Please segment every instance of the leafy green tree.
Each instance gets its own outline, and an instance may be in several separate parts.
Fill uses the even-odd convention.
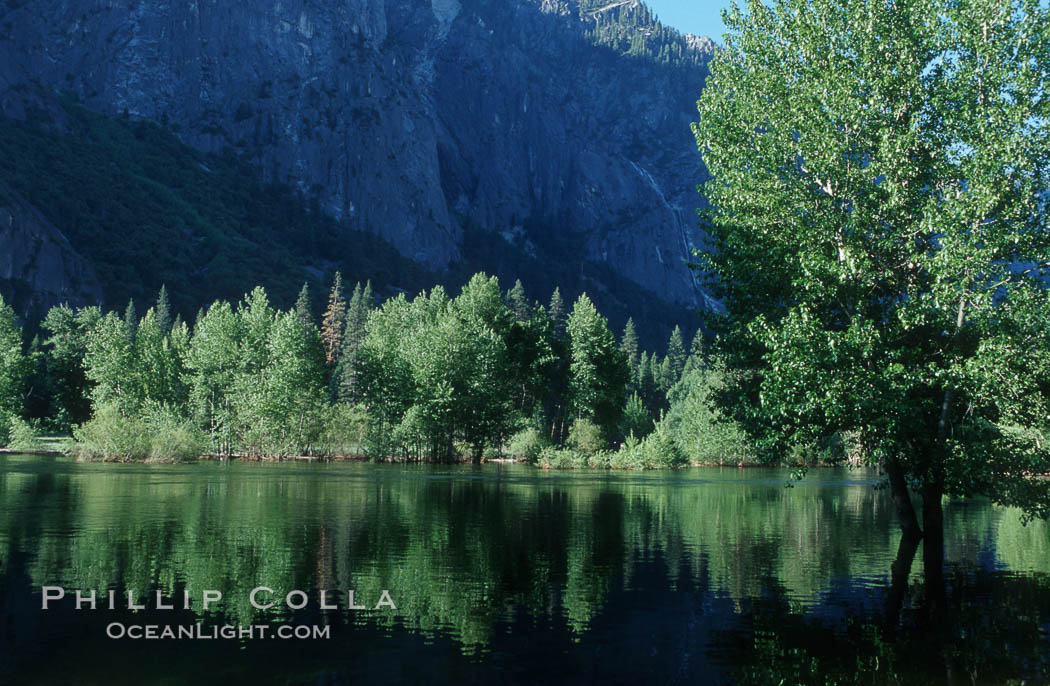
[[[666,408],[666,395],[673,386],[676,381],[674,370],[670,356],[665,356],[658,366],[654,365],[654,376],[664,400],[663,404]],[[653,359],[655,361],[655,355]]]
[[[692,367],[668,393],[669,409],[664,420],[681,451],[693,463],[712,464],[739,463],[753,458],[748,439],[741,426],[723,411],[716,403],[717,394],[725,387],[726,372],[724,363],[719,362],[709,368]]]
[[[358,375],[358,391],[369,415],[369,429],[366,450],[373,458],[385,458],[390,456],[395,446],[392,440],[392,432],[413,404],[415,389],[411,363],[401,342],[412,339],[419,317],[419,308],[413,308],[403,293],[387,300],[367,319],[365,335],[358,352],[355,368]]]
[[[238,306],[236,314],[238,318],[240,330],[239,347],[240,375],[246,377],[248,385],[252,383],[251,377],[259,375],[269,362],[268,345],[270,333],[276,314],[263,287],[255,287]]]
[[[582,294],[576,302],[567,322],[567,330],[571,347],[569,394],[571,411],[576,417],[592,419],[603,431],[608,438],[612,436],[625,403],[625,388],[629,378],[629,369],[626,356],[616,343],[615,338],[608,328],[606,319],[600,315],[586,294]]]
[[[1050,344],[1050,298],[1046,280],[1050,247],[1045,194],[1050,185],[1050,65],[1048,9],[1041,2],[1000,0],[923,0],[901,2],[753,0],[725,15],[730,36],[712,60],[693,132],[713,179],[703,187],[709,203],[704,214],[713,243],[703,262],[717,279],[727,313],[713,320],[734,375],[724,395],[766,454],[781,454],[792,444],[810,444],[836,431],[857,431],[869,462],[884,468],[907,540],[925,535],[925,569],[939,574],[943,557],[942,497],[986,495],[998,503],[1021,507],[1027,516],[1050,516],[1050,482],[1035,476],[1050,470],[1046,437],[1038,433],[1050,412],[1045,360]],[[922,531],[907,486],[912,484],[923,499]]]
[[[530,418],[540,412],[544,398],[557,392],[559,387],[555,378],[558,356],[554,349],[551,321],[542,307],[537,307],[525,322],[515,321],[505,336],[510,375],[514,389],[514,409],[521,417]]]
[[[186,392],[184,384],[183,354],[189,338],[184,327],[164,333],[159,315],[151,308],[144,315],[137,328],[134,352],[134,369],[129,371],[138,387],[137,393],[143,400],[168,405],[176,411],[185,406]]]
[[[325,404],[324,365],[325,353],[318,330],[314,325],[305,326],[294,311],[278,314],[271,328],[268,343],[269,361],[261,376],[262,402],[252,408],[258,411],[253,418],[259,420],[257,427],[264,430],[268,454],[307,453],[316,439],[320,428],[319,420]]]
[[[505,437],[509,436],[511,427],[511,412],[515,381],[508,353],[506,341],[514,322],[514,314],[503,304],[497,277],[475,274],[452,304],[457,319],[452,325],[464,339],[454,349],[458,365],[466,370],[461,386],[453,385],[461,414],[458,419],[463,431],[463,437],[471,445],[475,461],[479,461],[486,442],[501,445]]]
[[[18,325],[13,309],[0,296],[0,433],[6,434],[9,417],[20,417],[22,413],[22,397],[25,381],[30,370],[28,358],[23,354],[21,329]],[[0,436],[6,440],[6,436]]]
[[[92,404],[94,408],[104,405],[114,407],[122,416],[130,416],[140,408],[143,398],[135,377],[135,352],[134,339],[129,333],[127,319],[110,312],[100,319],[87,335],[84,360],[85,376],[93,385],[91,389]]]
[[[52,397],[50,416],[56,428],[67,429],[72,424],[81,424],[91,417],[90,390],[84,366],[88,335],[102,316],[100,308],[94,306],[74,310],[66,304],[53,307],[48,313],[41,324],[42,329],[49,334],[44,340]]]
[[[214,451],[221,455],[231,455],[234,449],[234,425],[235,419],[232,395],[236,380],[242,367],[240,344],[243,334],[242,321],[227,302],[216,302],[198,317],[185,357],[189,404],[194,418],[208,433],[212,440]]]

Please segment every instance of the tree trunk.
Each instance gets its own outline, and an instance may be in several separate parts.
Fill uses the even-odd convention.
[[[899,621],[904,599],[907,595],[908,581],[912,565],[921,539],[919,535],[905,533],[900,540],[896,558],[891,566],[891,586],[888,593],[886,604],[885,627],[887,632],[891,634],[895,631]]]
[[[923,559],[927,606],[932,618],[936,618],[945,609],[945,591],[943,567],[944,563],[944,541],[942,504],[943,486],[938,482],[926,484],[923,491],[923,524],[925,533],[923,541]]]
[[[923,535],[908,489],[904,473],[896,457],[889,457],[884,464],[891,490],[891,498],[896,510],[903,534],[905,538],[913,539],[917,542]]]
[[[891,498],[896,510],[902,533],[898,548],[897,556],[891,566],[891,585],[887,598],[885,625],[887,631],[892,633],[899,622],[900,614],[907,591],[911,568],[920,542],[923,538],[923,532],[919,524],[903,470],[896,457],[889,457],[883,465],[888,477],[891,493]]]

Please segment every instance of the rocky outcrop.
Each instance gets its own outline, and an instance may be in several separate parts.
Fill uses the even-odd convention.
[[[45,312],[54,305],[65,302],[75,306],[102,302],[103,294],[91,264],[77,253],[63,234],[43,217],[40,212],[26,202],[4,184],[0,184],[0,294],[14,307],[21,318],[25,319]]]
[[[466,223],[539,245],[562,245],[575,258],[605,261],[616,271],[668,299],[693,306],[706,302],[684,261],[700,238],[692,215],[704,170],[688,128],[704,76],[702,53],[711,45],[695,37],[678,37],[674,48],[691,58],[663,62],[595,42],[594,27],[611,16],[608,11],[582,11],[577,3],[552,0],[192,0],[176,4],[167,0],[36,0],[7,2],[0,11],[0,102],[6,116],[24,116],[26,107],[17,90],[34,81],[56,90],[72,90],[91,109],[165,121],[189,144],[207,151],[233,150],[250,159],[268,178],[291,182],[335,217],[386,237],[405,255],[441,270],[458,259]]]

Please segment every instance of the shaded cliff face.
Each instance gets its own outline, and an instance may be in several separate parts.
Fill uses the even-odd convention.
[[[22,117],[21,84],[36,81],[54,89],[74,91],[92,109],[165,121],[185,142],[208,152],[231,148],[248,157],[267,178],[292,183],[350,226],[379,233],[407,256],[440,270],[460,259],[464,228],[469,224],[502,235],[526,251],[554,247],[584,259],[604,261],[621,274],[671,300],[690,305],[705,303],[684,263],[698,237],[692,212],[699,200],[694,189],[705,173],[688,128],[704,75],[702,63],[669,64],[595,43],[592,32],[609,11],[582,11],[572,2],[521,0],[313,0],[231,1],[8,0],[0,12],[0,104],[7,116]],[[706,49],[706,42],[682,39],[689,51]]]
[[[20,318],[38,317],[53,306],[64,302],[77,306],[102,302],[102,291],[92,265],[74,250],[65,236],[33,207],[4,184],[0,183],[0,280],[0,284]]]

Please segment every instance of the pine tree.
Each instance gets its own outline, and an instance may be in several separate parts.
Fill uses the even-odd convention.
[[[300,291],[295,304],[295,313],[301,323],[308,328],[314,325],[312,311],[312,307],[308,284],[304,283]]]
[[[330,380],[329,396],[332,401],[352,403],[357,401],[357,386],[355,374],[355,362],[358,348],[363,337],[364,308],[362,287],[360,282],[356,282],[347,310],[340,358]]]
[[[171,309],[165,285],[162,283],[158,296],[155,309],[157,324],[162,335],[168,335],[172,327],[172,320]]]
[[[652,365],[649,353],[643,350],[640,357],[637,382],[639,394],[648,407],[651,409],[655,406],[655,385],[652,370]]]
[[[127,337],[127,341],[129,345],[133,345],[136,337],[137,332],[138,320],[133,300],[130,298],[124,314],[124,320],[125,330]]]
[[[703,369],[707,367],[706,352],[703,337],[703,333],[698,329],[692,340],[689,351],[685,371],[683,371],[683,377],[693,369]]]
[[[665,396],[674,384],[676,380],[674,373],[674,369],[671,358],[668,356],[663,359],[654,375],[658,381],[658,385],[661,391]]]
[[[363,335],[363,328],[366,315],[367,317],[361,283],[357,282],[352,293],[347,312],[343,343],[344,348],[353,350],[357,347]]]
[[[327,364],[333,366],[338,362],[341,350],[346,320],[346,302],[343,294],[341,274],[337,270],[329,298],[328,305],[323,317],[321,334],[324,345]]]
[[[679,326],[675,326],[670,338],[667,351],[667,361],[669,364],[670,372],[668,388],[680,379],[685,367],[687,356],[684,346],[683,338],[681,330]]]
[[[626,354],[630,370],[630,382],[633,390],[637,390],[639,365],[639,342],[633,319],[629,317],[626,324],[621,340],[621,348]]]
[[[557,340],[564,335],[566,324],[564,303],[558,287],[556,287],[553,292],[548,309],[548,313],[552,323],[554,336]]]
[[[367,318],[368,313],[374,308],[375,303],[373,290],[370,279],[366,283],[362,296],[362,311],[364,314],[364,318]]]
[[[513,314],[516,321],[522,324],[530,319],[529,304],[522,284],[520,280],[516,280],[514,286],[506,293],[506,305]]]

